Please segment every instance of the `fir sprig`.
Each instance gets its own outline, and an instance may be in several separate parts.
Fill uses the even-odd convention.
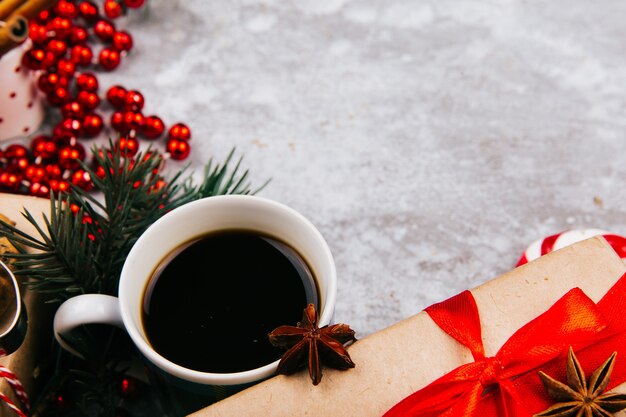
[[[27,210],[23,215],[35,227],[39,236],[30,236],[5,223],[0,225],[0,229],[8,233],[9,239],[21,247],[33,249],[12,256],[15,260],[16,274],[28,276],[30,285],[37,291],[48,294],[50,302],[61,302],[79,293],[96,293],[116,295],[120,272],[127,255],[139,236],[155,221],[169,211],[183,204],[205,197],[227,194],[254,194],[266,184],[253,191],[248,180],[248,171],[240,172],[241,158],[231,170],[232,150],[223,164],[214,164],[212,160],[207,164],[203,181],[198,186],[194,185],[191,177],[183,178],[183,170],[166,180],[158,174],[164,162],[160,153],[150,151],[138,155],[133,162],[115,150],[94,149],[95,170],[84,165],[92,180],[95,189],[89,192],[75,186],[69,195],[63,194],[51,197],[50,216],[45,218],[41,226]]]

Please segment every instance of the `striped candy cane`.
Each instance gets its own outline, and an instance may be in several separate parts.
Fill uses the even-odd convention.
[[[21,417],[26,417],[30,409],[30,404],[26,393],[23,386],[15,374],[5,367],[0,364],[0,377],[3,377],[9,384],[22,404],[24,409],[27,410],[25,414],[9,397],[2,393],[0,393],[0,399],[5,402],[7,406],[13,410]]]
[[[575,229],[549,236],[535,241],[529,245],[518,262],[516,266],[522,265],[538,258],[546,254],[572,244],[598,235],[603,236],[619,256],[626,261],[626,238],[615,234],[598,229]]]

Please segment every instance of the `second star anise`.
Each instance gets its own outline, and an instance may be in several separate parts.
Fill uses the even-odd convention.
[[[566,385],[541,372],[539,374],[548,394],[554,399],[559,402],[541,413],[535,414],[535,417],[611,417],[617,412],[626,408],[626,394],[610,393],[603,394],[609,383],[616,355],[616,351],[598,368],[592,374],[588,384],[584,372],[571,347],[568,354],[566,371],[568,384]]]
[[[355,333],[348,325],[342,324],[327,325],[319,328],[317,323],[318,319],[314,304],[310,304],[304,309],[302,321],[295,326],[281,326],[272,331],[268,336],[271,343],[276,347],[289,348],[282,357],[279,363],[277,373],[282,374],[292,374],[308,363],[310,377],[314,385],[318,385],[322,377],[322,362],[326,365],[334,368],[344,370],[355,366],[344,346],[355,341]]]

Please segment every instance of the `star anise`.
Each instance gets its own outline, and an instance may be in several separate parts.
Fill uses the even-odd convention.
[[[551,397],[559,402],[534,417],[567,417],[571,416],[582,417],[611,417],[617,412],[626,408],[626,394],[609,393],[601,394],[608,386],[615,359],[617,353],[615,352],[598,368],[592,374],[588,385],[583,370],[571,347],[568,354],[566,371],[567,377],[567,386],[540,371],[539,375],[547,392]]]
[[[304,309],[302,321],[295,326],[280,326],[267,335],[272,345],[284,348],[289,348],[282,357],[278,365],[277,374],[292,374],[308,363],[310,377],[315,386],[321,381],[322,375],[321,362],[328,366],[343,370],[356,367],[344,346],[355,341],[354,332],[348,325],[342,324],[327,325],[319,328],[317,323],[318,319],[314,304],[310,304]]]

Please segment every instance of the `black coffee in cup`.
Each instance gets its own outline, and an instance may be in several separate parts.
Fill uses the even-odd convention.
[[[268,342],[267,334],[275,328],[285,324],[294,325],[301,320],[303,310],[309,302],[318,303],[318,292],[313,274],[306,261],[289,245],[274,237],[248,230],[226,230],[207,234],[181,245],[162,260],[153,273],[144,292],[142,319],[147,338],[155,351],[172,362],[193,370],[215,373],[233,373],[257,368],[277,360],[283,351],[274,347]]]

